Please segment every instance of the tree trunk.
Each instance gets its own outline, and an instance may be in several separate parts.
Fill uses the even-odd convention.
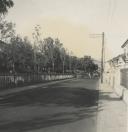
[[[63,63],[63,75],[64,73],[64,69],[65,71],[64,66],[64,60]]]
[[[88,73],[90,80],[91,78],[91,73],[90,72]]]
[[[52,62],[52,69],[54,73],[54,62]]]

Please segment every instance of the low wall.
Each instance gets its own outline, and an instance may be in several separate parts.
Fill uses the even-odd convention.
[[[44,75],[40,74],[18,74],[16,75],[0,75],[0,89],[11,88],[20,86],[31,85],[37,83],[41,83],[51,81],[65,79],[69,79],[74,77],[74,75],[65,74],[61,75],[63,74],[42,74]]]
[[[118,87],[117,85],[114,89],[115,93],[121,98],[123,98],[123,96],[124,86],[123,88],[120,84]]]
[[[128,89],[120,85],[121,86],[118,86],[115,90],[116,94],[128,105]]]
[[[117,96],[121,99],[128,105],[128,89],[120,85],[115,85],[113,89]],[[109,86],[109,87],[113,88],[110,86],[111,85],[107,83]]]
[[[124,68],[120,68],[115,72],[118,74],[115,74],[115,84],[114,88],[116,93],[120,98],[124,100],[124,101],[128,106],[128,85],[127,81],[128,77],[128,69]]]
[[[120,67],[116,67],[113,71],[106,75],[105,73],[105,78],[106,76],[105,80],[106,79],[105,81],[110,87],[114,89],[115,93],[122,99],[123,99],[126,104],[128,105],[128,65],[126,66]]]
[[[118,85],[116,85],[114,88],[115,93],[121,98],[119,99],[122,99],[128,106],[128,89],[121,85],[116,86]]]
[[[128,105],[128,89],[124,89],[123,92],[123,98],[124,102]]]

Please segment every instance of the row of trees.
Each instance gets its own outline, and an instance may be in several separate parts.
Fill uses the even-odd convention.
[[[72,55],[68,50],[64,48],[63,44],[58,38],[54,39],[52,37],[42,38],[41,32],[41,28],[38,24],[35,28],[34,33],[32,33],[33,37],[33,41],[31,41],[26,37],[23,38],[18,35],[16,35],[15,30],[15,24],[8,22],[4,19],[5,14],[7,13],[9,8],[13,6],[14,4],[12,0],[0,0],[0,72],[13,72],[18,73],[35,72],[37,73],[48,72],[48,73],[52,72],[56,73],[75,72],[79,70],[91,73],[97,70],[98,66],[92,61],[91,57],[86,56],[82,58],[78,58],[78,57]]]
[[[0,68],[1,72],[39,72],[37,73],[44,72],[57,72],[61,73],[68,72],[74,72],[77,70],[89,71],[92,66],[92,69],[97,70],[97,65],[94,64],[91,58],[87,57],[81,58],[79,58],[70,54],[69,54],[68,50],[65,49],[59,39],[54,39],[50,37],[44,39],[38,43],[33,44],[32,42],[27,39],[27,37],[23,38],[22,38],[18,36],[14,36],[14,37],[10,39],[10,43],[8,44],[2,41],[0,41]]]

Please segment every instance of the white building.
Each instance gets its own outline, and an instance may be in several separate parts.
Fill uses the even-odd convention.
[[[118,56],[113,58],[105,63],[105,69],[104,78],[104,82],[108,84],[114,89],[116,93],[128,103],[128,40],[121,46],[123,49],[124,53],[119,55]]]

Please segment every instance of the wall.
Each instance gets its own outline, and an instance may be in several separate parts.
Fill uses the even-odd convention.
[[[121,69],[125,69],[128,68],[128,66],[126,65],[120,67],[116,67],[114,75],[114,81],[115,79],[114,83],[114,87],[113,88],[115,92],[120,98],[124,100],[124,101],[128,106],[128,88],[125,87],[121,85]],[[128,80],[128,75],[126,79]]]

